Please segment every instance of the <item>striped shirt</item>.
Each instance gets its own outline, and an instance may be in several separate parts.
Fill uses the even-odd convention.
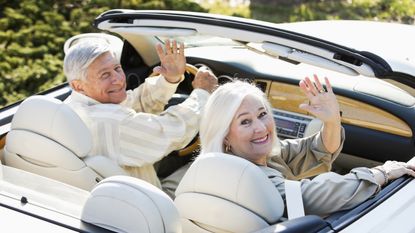
[[[136,89],[127,91],[127,98],[120,104],[103,104],[74,90],[65,102],[80,116],[91,132],[93,139],[93,145],[89,156],[98,155],[107,156],[118,163],[130,175],[147,181],[160,188],[160,182],[152,165],[174,150],[182,149],[194,138],[198,131],[201,111],[209,96],[207,91],[200,89],[195,89],[183,103],[170,107],[164,111],[164,107],[175,92],[178,84],[171,84],[161,77],[149,78]]]

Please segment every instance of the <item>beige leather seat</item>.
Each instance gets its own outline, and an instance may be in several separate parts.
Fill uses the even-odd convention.
[[[177,190],[175,202],[181,216],[183,232],[238,232],[238,233],[258,231],[276,223],[280,220],[284,210],[284,204],[280,195],[276,188],[261,170],[254,164],[246,160],[227,154],[216,153],[214,154],[207,154],[200,157],[193,163],[181,181]]]
[[[86,222],[91,223],[116,232],[147,233],[178,233],[182,232],[179,214],[172,200],[164,193],[159,189],[148,183],[132,177],[124,176],[112,176],[101,181],[92,191],[83,208],[81,219]]]
[[[19,107],[12,120],[10,132],[7,135],[4,151],[4,157],[5,165],[14,167],[37,174],[61,181],[86,190],[90,190],[101,180],[106,177],[113,175],[125,175],[124,171],[117,165],[106,157],[100,156],[87,156],[92,146],[92,137],[89,131],[83,122],[75,112],[68,106],[64,104],[59,100],[50,97],[42,96],[32,96],[23,101]]]

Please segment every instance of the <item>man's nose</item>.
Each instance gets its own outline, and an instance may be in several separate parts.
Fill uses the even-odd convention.
[[[119,82],[124,80],[124,76],[123,73],[119,73],[114,71],[114,74],[112,76],[112,82],[115,83]]]

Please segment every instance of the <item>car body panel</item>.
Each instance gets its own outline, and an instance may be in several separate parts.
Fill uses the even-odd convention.
[[[82,209],[89,196],[89,192],[48,178],[18,169],[0,164],[0,214],[2,218],[2,230],[9,232],[18,232],[30,230],[32,232],[109,232],[109,231],[81,221]]]
[[[397,192],[379,205],[376,208],[369,212],[340,232],[342,233],[369,232],[377,233],[400,232],[415,232],[415,225],[413,224],[413,220],[415,205],[415,198],[413,190],[415,190],[415,181],[413,180],[403,187]]]

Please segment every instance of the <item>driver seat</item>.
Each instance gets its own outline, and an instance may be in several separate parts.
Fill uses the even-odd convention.
[[[87,156],[92,147],[92,137],[87,127],[76,113],[68,106],[58,99],[38,95],[40,96],[31,96],[21,103],[11,122],[11,127],[10,131],[7,135],[6,142],[4,149],[4,157],[5,165],[17,168],[57,180],[80,188],[89,191],[100,181],[106,177],[114,175],[126,175],[123,169],[114,162],[108,158],[103,156]]]

